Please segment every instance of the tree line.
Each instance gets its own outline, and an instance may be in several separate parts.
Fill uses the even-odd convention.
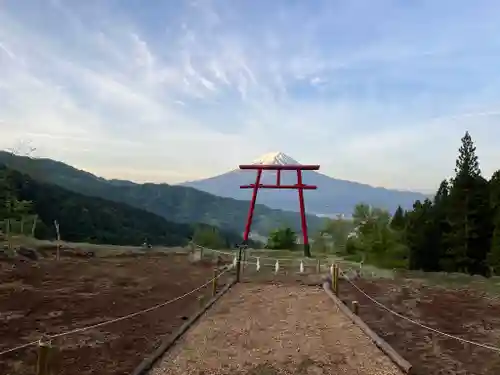
[[[411,210],[403,210],[400,206],[392,216],[387,211],[364,204],[360,204],[355,207],[352,221],[339,218],[329,221],[328,225],[313,238],[317,251],[326,251],[330,249],[354,260],[362,260],[384,267],[431,271],[457,272],[482,275],[487,276],[500,273],[500,170],[495,172],[489,180],[482,176],[475,145],[470,135],[467,131],[461,141],[453,177],[442,181],[434,197],[415,202]]]
[[[500,230],[500,170],[495,172],[489,181],[482,176],[475,146],[468,131],[463,138],[456,164],[454,178],[442,180],[433,200],[428,199],[423,202],[416,201],[412,210],[403,213],[399,209],[394,220],[399,223],[392,226],[404,227],[404,239],[408,247],[408,265],[410,269],[419,269],[433,271],[460,272],[485,275],[498,274],[500,270],[500,244],[499,240]]]

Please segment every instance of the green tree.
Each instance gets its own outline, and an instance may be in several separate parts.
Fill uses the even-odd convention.
[[[499,170],[495,172],[494,172],[489,182],[490,202],[490,208],[495,211],[499,209],[500,209],[500,170]]]
[[[405,219],[405,213],[401,206],[398,206],[391,220],[390,225],[392,229],[402,231],[400,230],[404,230],[406,224]]]
[[[430,271],[438,271],[440,268],[440,252],[438,248],[439,244],[438,236],[439,230],[435,217],[435,205],[427,198],[424,202],[416,201],[413,207],[413,210],[408,213],[407,221],[407,225],[404,238],[409,251],[409,268]]]
[[[334,250],[341,253],[346,251],[346,246],[349,234],[353,231],[354,227],[354,222],[351,220],[346,220],[339,216],[338,215],[335,219],[331,219],[326,222],[324,227],[321,233],[327,234],[330,236],[333,242]]]
[[[315,253],[327,253],[330,248],[330,247],[326,238],[325,237],[325,233],[321,232],[317,232],[313,235],[312,240],[312,247]]]
[[[455,170],[456,176],[453,182],[454,184],[457,179],[465,177],[477,177],[481,175],[481,172],[478,158],[476,154],[476,148],[472,139],[468,131],[467,131],[464,136],[461,140],[461,145],[459,149],[459,153],[458,157],[456,161],[456,165]]]
[[[449,208],[449,194],[450,188],[448,180],[446,179],[442,181],[434,198],[432,214],[432,218],[428,225],[432,226],[432,243],[428,244],[433,249],[430,260],[431,261],[426,264],[430,271],[438,271],[442,269],[441,260],[445,251],[449,247],[447,240],[450,230],[450,225],[448,220]]]
[[[268,242],[268,248],[273,249],[286,249],[293,250],[296,246],[297,238],[296,234],[292,229],[287,227],[288,228],[284,228],[278,229],[272,232],[269,237]]]
[[[198,225],[195,229],[193,236],[193,240],[197,245],[213,249],[222,249],[227,248],[227,244],[225,240],[217,228],[204,225]]]
[[[355,227],[357,227],[362,224],[369,221],[372,217],[373,218],[371,206],[365,203],[358,203],[354,208],[352,216]]]
[[[491,213],[493,218],[493,230],[490,248],[487,259],[490,270],[496,275],[500,275],[500,170],[497,170],[492,176],[489,182],[490,204]]]
[[[476,149],[470,135],[466,132],[461,145],[456,163],[455,176],[452,181],[449,193],[448,220],[450,226],[449,231],[444,239],[447,246],[445,250],[445,262],[447,271],[453,271],[473,273],[485,273],[487,268],[486,261],[487,252],[490,247],[491,235],[491,213],[489,199],[488,183],[481,175],[478,158],[475,153]]]
[[[500,212],[497,212],[495,217],[494,224],[494,228],[492,237],[490,250],[487,257],[488,265],[492,273],[496,275],[500,275]]]
[[[355,207],[353,215],[354,222],[357,224],[355,231],[356,235],[350,238],[347,243],[346,249],[348,253],[361,253],[363,258],[369,263],[373,263],[383,267],[407,267],[408,250],[402,239],[403,232],[392,229],[390,225],[391,219],[391,215],[385,210],[378,208],[372,208],[364,204],[360,204]]]

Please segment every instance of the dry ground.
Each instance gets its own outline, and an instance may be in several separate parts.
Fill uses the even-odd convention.
[[[250,284],[239,284],[234,287],[191,329],[187,333],[174,349],[163,358],[152,371],[152,375],[199,375],[218,374],[245,375],[306,374],[395,375],[400,373],[393,363],[354,325],[341,312],[337,311],[334,304],[320,288],[286,284],[276,285]]]
[[[372,280],[358,280],[354,282],[370,296],[399,313],[421,322],[435,329],[473,341],[500,347],[500,301],[483,292],[468,287],[456,288],[432,286],[419,281],[397,278],[393,280],[384,279]],[[376,307],[376,305],[358,292],[344,280],[340,283],[340,297],[348,303],[354,299],[359,301],[360,316],[367,324],[390,344],[406,359],[414,366],[414,375],[496,375],[500,374],[500,354],[444,337],[412,324]]]
[[[194,289],[211,278],[213,269],[210,264],[191,264],[185,255],[147,256],[85,259],[65,258],[58,262],[46,259],[35,262],[9,261],[0,261],[0,351],[27,342],[39,339],[42,333],[54,334],[128,314],[166,301]],[[54,375],[87,374],[128,374],[149,354],[158,346],[162,336],[170,333],[184,322],[201,304],[201,299],[210,294],[210,286],[201,291],[165,307],[130,319],[55,340],[60,352],[56,354]],[[34,374],[36,356],[33,347],[0,357],[0,374]]]

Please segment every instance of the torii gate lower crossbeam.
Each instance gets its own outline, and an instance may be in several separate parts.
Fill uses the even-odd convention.
[[[303,236],[304,256],[311,257],[308,236],[303,190],[315,190],[318,186],[304,184],[302,180],[302,171],[309,170],[319,170],[320,165],[269,165],[254,164],[250,165],[240,165],[239,170],[257,170],[255,184],[243,185],[239,187],[243,189],[253,189],[253,192],[248,213],[243,239],[245,244],[248,242],[258,191],[260,189],[291,189],[298,190],[302,232]],[[293,185],[281,185],[281,171],[296,171],[297,177],[297,184]],[[260,184],[263,171],[276,171],[276,184]]]

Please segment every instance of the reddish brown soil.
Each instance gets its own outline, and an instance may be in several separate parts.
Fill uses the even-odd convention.
[[[32,262],[0,263],[0,351],[31,341],[38,340],[42,333],[56,334],[135,312],[169,300],[192,290],[209,280],[213,274],[211,264],[191,264],[185,256],[181,255],[153,256],[89,259],[63,259],[58,262],[51,260]],[[54,359],[55,374],[128,374],[149,354],[158,346],[163,335],[168,335],[207,300],[211,292],[210,286],[172,304],[136,317],[54,340],[58,350]],[[34,374],[36,351],[31,347],[0,357],[0,374]]]
[[[439,330],[459,337],[497,347],[500,342],[500,304],[480,292],[471,290],[454,290],[428,286],[417,281],[397,280],[356,280],[355,283],[370,296],[399,313]],[[379,308],[345,281],[340,282],[340,298],[349,304],[353,300],[358,300],[361,318],[413,365],[415,375],[442,375],[446,374],[463,375],[500,375],[500,354],[433,333],[424,328],[414,325]]]

